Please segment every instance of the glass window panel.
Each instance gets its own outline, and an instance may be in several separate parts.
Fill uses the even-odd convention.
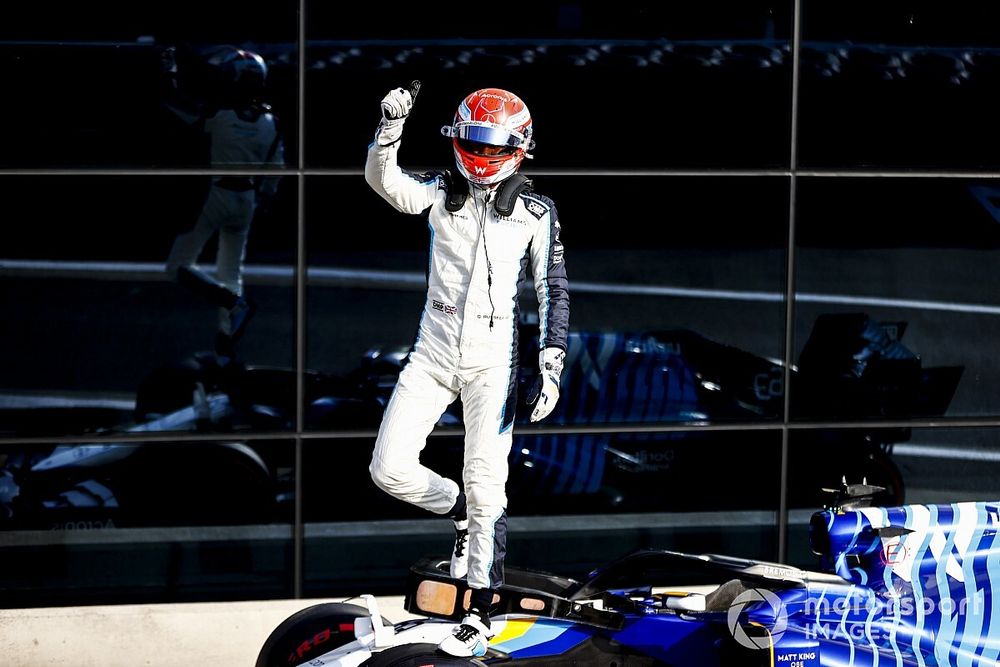
[[[13,168],[94,167],[226,167],[295,165],[297,158],[297,0],[225,0],[209,3],[181,0],[165,5],[137,2],[104,2],[99,5],[59,1],[8,9],[0,34],[0,76],[9,101],[0,111],[0,123],[9,129],[0,165]],[[285,153],[268,153],[276,132],[284,139]],[[260,103],[270,104],[274,120],[264,114]],[[258,54],[263,70],[245,52]]]
[[[641,547],[719,553],[772,560],[776,557],[776,513],[780,483],[780,431],[758,430],[745,433],[716,432],[531,435],[515,432],[507,488],[509,519],[508,564],[582,577],[597,566]],[[447,553],[451,538],[451,524],[395,499],[376,488],[368,473],[374,438],[307,440],[303,460],[303,506],[305,525],[305,590],[308,595],[326,595],[333,591],[388,590],[401,588],[410,565],[427,554]],[[423,464],[456,480],[461,474],[463,438],[432,437],[422,456]],[[330,485],[328,471],[333,467],[344,472],[338,485]]]
[[[997,284],[990,269],[1000,241],[992,183],[954,179],[844,179],[803,178],[799,180],[798,201],[795,347],[799,373],[791,384],[793,417],[817,419],[883,417],[983,416],[1000,414],[1000,397],[996,390],[999,371],[992,349],[1000,325]]]
[[[373,7],[362,7],[348,20],[330,3],[308,2],[307,163],[319,167],[357,167],[359,154],[371,140],[379,119],[379,102],[387,91],[419,78],[425,85],[406,129],[406,153],[419,161],[450,160],[450,147],[438,129],[450,122],[460,101],[473,90],[486,87],[507,88],[522,97],[533,114],[539,168],[566,169],[716,167],[778,167],[789,164],[790,48],[791,2],[722,2],[691,4],[640,2],[623,7],[590,2],[533,6],[527,21],[500,21],[491,7],[468,6],[457,12],[425,12],[417,6],[397,9],[389,16]]]
[[[799,159],[801,167],[853,167],[876,168],[975,169],[996,167],[1000,153],[992,110],[1000,52],[995,29],[1000,11],[994,4],[978,2],[922,3],[899,1],[872,3],[853,1],[832,3],[819,0],[802,1],[801,83],[799,93]]]
[[[997,502],[996,480],[1000,474],[1000,432],[996,427],[954,428],[933,428],[793,430],[791,434],[789,464],[790,497],[794,497],[797,477],[810,479],[809,488],[801,488],[803,503],[790,513],[789,552],[790,563],[816,568],[818,557],[811,553],[808,540],[808,525],[811,512],[830,499],[813,483],[820,482],[829,488],[839,488],[839,475],[846,476],[849,483],[859,483],[864,479],[887,490],[876,495],[877,504],[890,506],[904,504],[949,504],[963,502]],[[825,452],[827,461],[817,473],[817,452]]]
[[[5,565],[0,576],[0,604],[7,607],[291,597],[294,443],[290,441],[257,440],[249,442],[150,442],[119,444],[8,444],[0,446],[0,539]]]
[[[253,193],[228,191],[201,177],[114,177],[10,176],[0,179],[0,197],[10,214],[0,267],[0,288],[5,311],[2,327],[5,349],[18,351],[0,358],[0,433],[8,436],[57,435],[116,430],[256,429],[273,431],[294,428],[294,378],[293,330],[296,196],[295,178],[282,179],[271,207],[253,212]],[[239,274],[244,278],[244,295],[257,308],[237,343],[219,346],[217,333],[232,326],[228,309],[234,294],[207,280],[226,280],[232,289]],[[200,257],[203,281],[170,282],[165,268],[176,236],[189,240],[192,253],[205,241]],[[194,228],[210,231],[221,226],[231,274],[215,274],[219,234],[195,234]],[[242,231],[249,229],[242,272],[238,271]],[[220,373],[219,360],[228,353],[236,361]],[[195,226],[205,204],[201,227]],[[193,395],[199,381],[204,391]]]
[[[539,177],[536,190],[552,197],[559,209],[571,298],[569,354],[563,396],[550,423],[780,419],[783,391],[781,366],[784,309],[785,221],[787,217],[787,181],[780,178],[655,178]],[[310,273],[308,367],[317,372],[350,377],[378,390],[369,397],[344,388],[352,398],[388,398],[401,357],[390,355],[411,346],[420,317],[426,284],[428,231],[425,218],[399,215],[356,177],[316,177],[307,182]],[[525,382],[536,364],[537,306],[531,289],[522,294],[521,358]],[[316,419],[306,425],[316,428],[339,428],[326,412],[310,412]],[[657,192],[658,210],[651,210],[643,194]],[[580,194],[598,191],[603,195],[586,199]],[[374,347],[382,350],[382,356],[367,355]]]

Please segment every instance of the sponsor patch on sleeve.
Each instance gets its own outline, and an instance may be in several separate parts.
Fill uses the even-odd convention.
[[[525,205],[528,211],[537,218],[539,219],[548,212],[549,208],[542,203],[534,199],[529,198],[525,198]]]

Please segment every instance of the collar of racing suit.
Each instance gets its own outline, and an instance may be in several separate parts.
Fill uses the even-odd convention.
[[[454,178],[449,170],[445,170],[442,175],[447,194],[445,202],[446,210],[453,213],[461,209],[464,205],[471,191],[475,198],[475,192],[485,193],[493,193],[492,199],[486,194],[487,201],[492,201],[495,209],[500,216],[508,216],[512,214],[516,199],[520,194],[533,188],[533,183],[531,179],[517,172],[503,181],[498,183],[487,185],[474,184],[464,178]]]

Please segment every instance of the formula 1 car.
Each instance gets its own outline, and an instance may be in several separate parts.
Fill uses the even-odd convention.
[[[0,527],[47,528],[79,524],[101,526],[268,522],[293,501],[292,463],[260,441],[201,443],[198,457],[178,456],[176,449],[153,443],[38,446],[0,458]],[[525,515],[543,503],[550,513],[722,510],[734,507],[774,509],[778,500],[761,493],[749,498],[742,491],[742,479],[771,479],[779,465],[773,432],[749,430],[734,436],[710,431],[635,433],[624,430],[592,434],[515,433],[508,495],[510,511]],[[686,330],[637,333],[571,332],[560,401],[546,422],[559,425],[780,420],[786,379],[782,362],[764,358]],[[879,323],[862,314],[821,315],[792,372],[795,415],[817,419],[940,416],[947,409],[962,372],[962,367],[924,367],[919,357],[900,342],[905,324]],[[112,438],[115,433],[194,431],[202,433],[281,432],[295,428],[296,375],[293,369],[232,365],[220,368],[209,355],[154,371],[138,387],[133,425],[123,425],[120,414],[105,427],[90,423],[88,431]],[[811,472],[791,478],[788,499],[791,507],[816,507],[821,501],[814,489],[835,484],[843,477],[865,479],[886,489],[877,500],[884,505],[904,502],[904,482],[890,455],[892,444],[910,439],[910,429],[875,427],[832,432],[802,430],[789,456],[794,468]],[[409,349],[373,348],[354,371],[338,376],[308,370],[304,376],[306,428],[319,430],[376,429]],[[323,521],[405,518],[408,509],[368,484],[346,490],[351,500],[335,502],[326,483],[310,485],[309,470],[367,469],[370,446],[312,448],[303,490],[305,505],[321,509],[309,519]],[[462,440],[452,437],[424,450],[425,463],[444,474],[460,476]],[[522,385],[532,379],[537,327],[526,321],[521,335]],[[714,470],[713,494],[693,493],[691,470]],[[819,469],[805,462],[816,448],[837,452],[836,464]],[[443,415],[440,425],[459,428],[463,418],[458,402]],[[64,408],[58,415],[36,415],[26,422],[29,427],[70,418]],[[738,465],[717,466],[719,456],[742,456]],[[521,409],[517,422],[525,423],[530,410]],[[307,503],[313,492],[323,497]]]
[[[762,493],[749,500],[740,490],[742,478],[769,479],[778,468],[775,432],[747,430],[736,441],[716,432],[634,433],[614,425],[644,423],[781,422],[786,383],[792,383],[794,418],[827,419],[908,418],[944,415],[962,374],[962,367],[925,367],[920,357],[901,343],[906,323],[876,321],[861,313],[823,315],[817,320],[795,366],[787,374],[782,361],[765,358],[684,329],[636,333],[575,331],[570,332],[560,399],[544,425],[603,425],[608,432],[584,434],[515,433],[510,462],[509,509],[525,515],[541,503],[553,513],[712,510],[758,502],[757,508],[773,509],[777,502]],[[252,368],[230,375],[205,363],[155,372],[139,388],[136,413],[149,420],[189,405],[193,387],[203,386],[208,394],[228,396],[233,428],[290,428],[294,407],[294,375],[281,369]],[[886,505],[904,502],[904,482],[891,456],[892,445],[910,439],[909,428],[873,428],[798,432],[790,456],[795,469],[811,471],[791,480],[788,501],[793,507],[816,507],[821,501],[814,489],[836,484],[842,477],[865,479],[886,489],[878,501]],[[376,429],[410,348],[373,348],[365,353],[359,366],[343,376],[306,373],[304,419],[307,430]],[[406,518],[401,503],[390,503],[372,486],[370,494],[347,503],[320,502],[325,512],[318,520]],[[422,453],[426,465],[448,476],[460,476],[462,439],[441,439]],[[367,468],[370,447],[329,447],[314,450],[312,468],[346,467]],[[537,356],[537,325],[524,319],[521,332],[519,396],[526,396]],[[714,469],[714,494],[692,494],[690,470]],[[816,449],[837,452],[836,464],[820,469],[805,463]],[[463,420],[460,400],[448,408],[438,425],[459,430]],[[517,424],[526,426],[531,409],[518,409]],[[716,465],[721,455],[739,463],[723,469]]]
[[[874,488],[867,485],[842,486],[842,502],[812,516],[809,540],[825,571],[807,571],[781,564],[656,550],[640,550],[594,572],[584,582],[510,567],[490,623],[496,634],[482,658],[457,658],[440,653],[435,646],[455,627],[468,601],[465,582],[447,577],[447,561],[425,559],[412,567],[404,606],[419,618],[390,626],[379,616],[376,599],[363,595],[366,605],[322,604],[302,610],[277,627],[262,647],[255,667],[331,666],[541,665],[750,667],[784,665],[797,667],[995,665],[1000,654],[1000,604],[995,590],[1000,584],[1000,501],[882,508],[868,506]]]
[[[199,442],[193,463],[190,446],[173,443],[122,442],[21,446],[0,456],[0,529],[88,530],[130,527],[216,525],[286,521],[291,499],[284,501],[293,483],[286,470],[292,470],[291,455],[270,443],[220,442]],[[201,408],[184,408],[164,417],[126,429],[129,434],[193,428],[205,415]],[[202,407],[220,417],[227,411],[226,400],[215,396]]]

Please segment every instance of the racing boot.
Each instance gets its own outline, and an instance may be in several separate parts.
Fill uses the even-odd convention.
[[[256,309],[256,304],[242,296],[238,296],[234,305],[228,309],[228,334],[234,345],[242,336],[248,323],[255,313]]]
[[[469,556],[468,551],[468,519],[454,521],[455,531],[455,541],[450,563],[450,576],[455,579],[464,579],[468,573]]]
[[[256,309],[255,303],[241,296],[237,296],[232,307],[220,309],[220,321],[215,343],[216,361],[220,367],[226,367],[236,358],[235,348],[237,343],[245,331],[248,323],[255,313]]]
[[[453,520],[455,528],[455,541],[451,556],[450,567],[450,577],[461,580],[467,576],[469,559],[468,550],[468,532],[469,522],[467,518],[467,505],[465,493],[460,492],[454,505],[447,515]]]
[[[227,368],[233,362],[235,355],[235,347],[231,337],[219,330],[215,335],[214,359],[215,364],[220,368]]]
[[[455,627],[451,635],[445,638],[438,646],[439,650],[450,655],[458,657],[483,657],[486,653],[489,641],[495,634],[490,628],[489,615],[473,607],[459,625]]]

